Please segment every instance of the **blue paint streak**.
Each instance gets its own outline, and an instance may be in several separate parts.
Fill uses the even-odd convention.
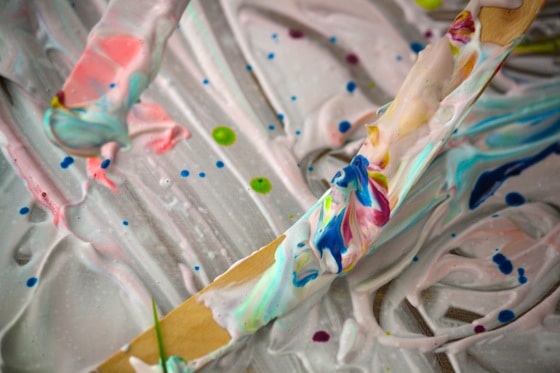
[[[521,267],[519,268],[518,269],[518,276],[519,274],[518,280],[520,284],[524,284],[528,282],[528,278],[525,275],[525,269]]]
[[[474,186],[469,201],[469,208],[472,210],[478,207],[494,194],[507,179],[513,176],[520,175],[522,171],[538,163],[552,154],[560,154],[560,143],[558,142],[549,146],[539,153],[533,156],[506,163],[503,165],[493,170],[484,171],[479,177]]]
[[[343,168],[342,173],[339,171],[330,182],[335,185],[344,188],[353,187],[356,191],[356,197],[361,204],[365,206],[372,206],[372,200],[368,189],[369,183],[369,177],[367,172],[367,168],[369,165],[367,158],[362,155],[357,155],[352,159],[351,163]]]
[[[317,270],[313,270],[301,278],[298,278],[298,273],[294,271],[293,273],[293,277],[292,282],[295,287],[299,287],[299,288],[303,287],[309,282],[316,279],[319,275]]]
[[[322,258],[324,250],[329,250],[337,263],[337,273],[340,273],[342,269],[342,253],[348,250],[346,249],[342,235],[341,225],[344,218],[344,213],[346,209],[342,209],[340,213],[330,220],[324,228],[320,230],[316,236],[315,245],[319,251]]]
[[[66,156],[60,163],[60,167],[64,169],[66,169],[71,165],[74,163],[74,159],[70,156]]]

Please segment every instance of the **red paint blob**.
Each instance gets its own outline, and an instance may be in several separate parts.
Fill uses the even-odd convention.
[[[300,30],[294,29],[289,29],[289,33],[290,37],[294,38],[295,39],[303,38],[304,37],[304,33]]]
[[[428,39],[432,38],[433,35],[431,30],[427,30],[424,34],[424,36],[427,40]]]
[[[478,334],[479,333],[485,332],[486,330],[484,326],[482,325],[476,325],[474,328],[474,332]]]
[[[357,55],[353,53],[349,53],[346,57],[346,61],[350,64],[355,65],[359,63],[359,59]]]
[[[59,102],[64,106],[65,104],[65,96],[64,91],[60,90],[62,91],[58,91],[56,94],[57,97]]]
[[[313,335],[312,340],[315,342],[319,342],[324,343],[329,341],[330,340],[330,336],[329,333],[323,330],[319,330]]]

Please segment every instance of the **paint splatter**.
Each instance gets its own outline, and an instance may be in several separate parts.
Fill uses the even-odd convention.
[[[296,29],[289,29],[289,36],[295,39],[300,39],[304,37],[304,35],[303,31]]]
[[[502,310],[498,315],[498,321],[502,322],[503,323],[509,322],[515,319],[515,313],[511,310]]]
[[[216,163],[216,167],[219,168],[223,168],[225,165],[223,161],[218,160]]]
[[[410,43],[410,47],[413,52],[417,54],[422,51],[425,47],[426,46],[422,43],[417,41],[414,41]]]
[[[353,93],[356,89],[357,88],[357,84],[353,81],[349,81],[346,85],[346,89],[349,93]]]
[[[346,121],[341,121],[338,126],[338,128],[341,133],[345,133],[351,128],[351,124],[350,122],[345,120]]]
[[[29,207],[22,207],[21,209],[20,207],[19,214],[24,215],[28,214],[30,211]]]
[[[73,158],[70,156],[66,156],[60,163],[60,167],[64,169],[66,169],[70,167],[74,162],[74,158]]]
[[[188,177],[190,175],[190,171],[186,169],[184,169],[180,171],[180,176],[184,178]]]
[[[127,220],[123,220],[122,223],[122,225],[127,226],[129,225],[129,222]]]
[[[35,286],[38,282],[38,278],[36,277],[30,277],[26,282],[26,286],[30,288]]]
[[[223,146],[229,146],[235,143],[236,141],[236,134],[231,128],[223,126],[219,126],[219,127],[214,128],[212,132],[212,136],[217,143]]]
[[[442,0],[415,0],[416,4],[425,9],[426,10],[431,11],[440,8],[442,5]]]
[[[313,341],[315,342],[324,343],[329,341],[330,339],[330,334],[326,331],[322,330],[318,330],[320,331],[315,332],[312,338]]]
[[[359,63],[359,59],[357,55],[353,53],[350,53],[346,55],[346,62],[352,65],[355,65]]]
[[[520,284],[524,284],[528,282],[528,278],[525,275],[525,269],[521,267],[519,268],[518,269],[518,280]]]
[[[485,332],[486,330],[486,328],[482,325],[476,325],[474,328],[474,332],[478,334],[481,333]]]
[[[263,177],[256,177],[258,178],[253,178],[250,182],[250,187],[255,191],[262,194],[266,194],[270,192],[272,189],[272,185],[270,181],[267,178]]]
[[[505,200],[506,204],[509,206],[520,206],[524,204],[525,203],[525,199],[523,195],[519,193],[515,192],[511,192],[506,195]]]
[[[498,266],[500,272],[506,275],[511,274],[513,270],[513,265],[511,261],[512,260],[507,259],[502,253],[498,253],[494,255],[492,259],[494,263]]]
[[[111,162],[111,160],[109,159],[105,159],[101,162],[100,167],[102,169],[106,169],[110,166]]]

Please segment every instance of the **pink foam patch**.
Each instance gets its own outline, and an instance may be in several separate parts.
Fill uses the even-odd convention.
[[[112,37],[100,38],[97,40],[97,44],[110,59],[123,67],[127,66],[136,59],[142,56],[143,52],[143,43],[140,39],[126,35],[117,35]]]
[[[92,157],[86,160],[86,164],[88,176],[94,179],[103,185],[107,187],[116,193],[120,191],[119,190],[115,183],[111,180],[109,178],[106,173],[105,169],[101,168],[102,161],[98,158]]]

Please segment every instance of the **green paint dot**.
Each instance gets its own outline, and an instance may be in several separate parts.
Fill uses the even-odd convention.
[[[415,0],[418,5],[426,10],[431,11],[436,9],[442,6],[442,0]]]
[[[212,135],[215,141],[219,144],[225,146],[229,146],[235,143],[236,139],[236,134],[231,128],[223,126],[219,126],[219,127],[214,128],[212,132]]]
[[[262,177],[258,177],[256,178],[255,178],[250,181],[250,185],[253,190],[259,193],[265,194],[270,192],[272,188],[272,184],[271,183],[267,178]]]

